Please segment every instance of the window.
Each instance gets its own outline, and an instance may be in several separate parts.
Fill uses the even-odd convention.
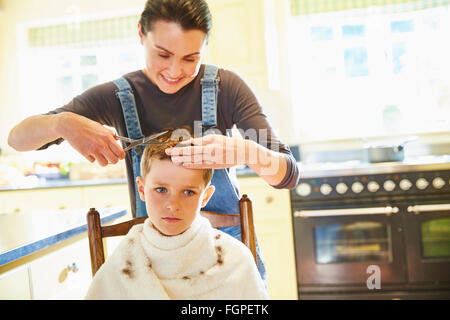
[[[93,86],[116,79],[126,73],[142,69],[144,61],[142,48],[137,32],[138,15],[115,17],[80,21],[76,24],[70,23],[66,24],[56,23],[52,25],[38,25],[22,27],[23,45],[19,50],[19,70],[21,97],[20,105],[23,118],[37,114],[46,113],[51,110],[61,107],[68,103],[75,97]],[[54,161],[75,161],[86,160],[65,142],[61,147],[33,153],[34,158],[57,159]]]
[[[324,140],[424,133],[450,130],[450,47],[445,44],[450,35],[450,10],[449,1],[441,1],[439,6],[428,6],[428,1],[416,1],[412,4],[383,5],[380,1],[359,1],[360,7],[347,10],[342,4],[347,1],[321,1],[324,7],[316,8],[313,1],[299,1],[291,0],[291,10],[294,14],[289,21],[289,52],[290,78],[297,135],[301,141]],[[403,1],[386,1],[391,3]]]
[[[24,117],[34,114],[47,112],[52,109],[65,105],[72,100],[75,96],[96,85],[113,80],[126,73],[140,69],[144,60],[142,50],[137,33],[137,24],[138,16],[131,16],[81,21],[77,27],[61,24],[31,27],[26,30],[27,36],[26,46],[22,50],[21,69],[20,73],[22,86],[21,91],[28,93],[22,96],[22,112]]]

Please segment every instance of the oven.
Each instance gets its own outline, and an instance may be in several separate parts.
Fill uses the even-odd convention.
[[[304,171],[300,183],[291,193],[297,276],[300,299],[404,299],[412,298],[450,299],[450,163],[411,165],[390,163],[343,170]]]

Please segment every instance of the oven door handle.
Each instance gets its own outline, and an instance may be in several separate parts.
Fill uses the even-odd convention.
[[[409,206],[406,210],[410,213],[418,214],[428,212],[450,211],[450,204],[434,204],[430,205],[419,205]]]
[[[324,217],[342,216],[365,215],[388,215],[395,214],[399,212],[399,208],[397,207],[386,206],[386,207],[357,208],[341,209],[317,210],[298,210],[294,212],[294,217],[299,218]]]

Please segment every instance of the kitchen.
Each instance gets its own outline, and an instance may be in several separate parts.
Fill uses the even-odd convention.
[[[446,52],[439,39],[448,34],[448,2],[410,1],[367,1],[346,6],[346,1],[324,1],[322,7],[310,1],[241,0],[209,0],[214,22],[213,32],[204,57],[205,62],[238,71],[252,86],[282,141],[292,146],[301,170],[301,183],[292,191],[272,189],[247,168],[238,168],[238,178],[242,191],[254,200],[255,227],[267,267],[269,293],[273,299],[350,299],[367,298],[398,299],[420,297],[449,298],[449,254],[448,206],[450,158],[450,85]],[[12,225],[24,215],[29,222],[21,235],[9,235],[2,221],[2,256],[6,257],[0,268],[0,298],[5,299],[48,299],[81,298],[80,293],[89,282],[89,261],[85,230],[81,228],[88,207],[97,207],[108,221],[128,219],[129,201],[123,163],[103,168],[89,163],[65,143],[44,151],[17,153],[8,146],[6,140],[12,125],[29,115],[46,112],[91,86],[139,68],[141,49],[134,27],[144,1],[93,3],[86,1],[61,1],[56,4],[45,1],[20,1],[2,0],[0,4],[1,125],[0,130],[0,217]],[[420,235],[397,230],[415,229],[438,216],[437,221],[425,225],[440,232],[428,231],[430,254],[423,257],[416,244]],[[369,265],[379,265],[381,273],[381,289],[369,290],[366,286]],[[437,279],[412,273],[411,266],[425,268],[430,260],[432,270],[443,269]],[[69,230],[53,230],[50,225],[62,216],[65,227]],[[60,25],[81,35],[68,41]],[[392,211],[372,214],[351,210],[381,208]],[[119,35],[110,35],[104,30],[105,26],[123,30]],[[338,216],[327,216],[327,210],[340,213],[345,223],[341,224]],[[433,213],[415,213],[430,205]],[[42,249],[34,250],[30,245],[37,239]],[[408,188],[399,185],[407,179],[413,185]],[[437,236],[440,240],[438,253],[433,243]],[[375,239],[364,240],[365,233],[374,234]],[[419,47],[419,41],[427,40],[427,46]],[[50,238],[52,245],[42,244]],[[56,237],[61,231],[65,239]]]

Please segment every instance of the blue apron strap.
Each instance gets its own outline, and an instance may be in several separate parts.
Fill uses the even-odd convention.
[[[129,138],[134,139],[142,138],[143,136],[141,129],[139,120],[136,108],[136,104],[131,86],[125,78],[122,77],[113,81],[118,88],[116,95],[121,103],[128,135]]]
[[[210,183],[216,187],[216,191],[203,209],[207,211],[222,213],[239,213],[239,195],[237,190],[231,181],[229,174],[226,169],[216,169]],[[201,79],[202,91],[202,132],[205,133],[209,127],[217,127],[217,110],[218,94],[220,78],[217,76],[218,72],[218,67],[211,65],[205,65],[204,77]],[[265,284],[266,284],[266,272],[258,241],[256,238],[256,245],[258,265],[258,270]],[[229,227],[221,228],[221,230],[241,241],[241,226]]]
[[[113,82],[117,87],[116,95],[121,103],[123,113],[126,127],[129,138],[136,139],[143,137],[137,112],[135,100],[131,86],[125,78],[122,77],[113,81]],[[135,210],[136,217],[145,217],[147,216],[145,203],[140,198],[136,182],[136,178],[140,175],[140,164],[143,151],[142,147],[132,148],[131,150],[133,171],[136,202],[136,212]]]
[[[216,115],[218,91],[218,88],[220,80],[217,76],[218,72],[218,67],[213,65],[205,65],[205,69],[203,78],[201,79],[202,91],[202,124],[204,128],[213,127],[217,126],[217,119]]]

